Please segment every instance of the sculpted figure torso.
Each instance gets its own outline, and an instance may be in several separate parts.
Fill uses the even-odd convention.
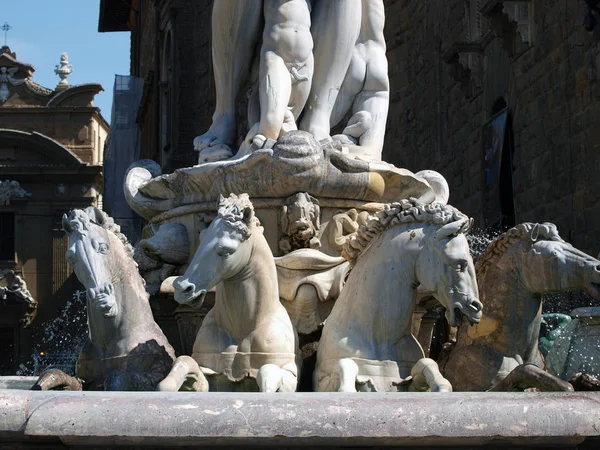
[[[285,131],[296,129],[295,122],[306,102],[310,90],[313,69],[312,38],[310,31],[310,10],[307,0],[264,0],[264,12],[265,24],[260,59],[259,94],[260,102],[260,121],[252,142],[254,148],[260,148],[277,139],[285,123]]]
[[[225,159],[233,154],[232,147],[236,136],[235,101],[242,83],[248,75],[253,56],[253,50],[260,37],[260,27],[264,18],[263,40],[260,56],[259,94],[260,106],[260,122],[251,129],[240,149],[239,157],[246,155],[253,149],[271,145],[269,139],[276,140],[280,133],[295,129],[300,113],[305,112],[298,128],[310,132],[319,140],[328,139],[331,127],[340,122],[347,112],[352,110],[352,116],[342,134],[335,137],[354,154],[364,159],[380,160],[388,106],[389,89],[383,32],[384,8],[382,0],[320,0],[315,2],[311,20],[308,0],[239,0],[232,9],[230,1],[216,0],[213,7],[213,56],[217,101],[212,125],[208,132],[194,139],[194,148],[200,152],[199,163]],[[313,66],[313,39],[315,45]]]

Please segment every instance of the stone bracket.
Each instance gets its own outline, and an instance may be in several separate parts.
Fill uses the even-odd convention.
[[[522,34],[515,18],[508,10],[505,10],[505,3],[518,3],[531,4],[531,0],[520,0],[509,2],[502,0],[487,0],[482,5],[480,9],[481,14],[488,19],[490,26],[493,31],[494,35],[502,39],[503,46],[508,53],[510,57],[518,57],[530,47],[531,41],[530,37]]]
[[[483,82],[483,51],[493,36],[491,33],[486,33],[480,40],[471,42],[457,41],[442,53],[442,58],[444,62],[450,65],[452,77],[467,91],[470,97],[474,96],[475,92],[481,89]]]

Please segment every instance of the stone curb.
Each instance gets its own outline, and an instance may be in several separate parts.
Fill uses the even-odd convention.
[[[576,446],[581,443],[600,442],[600,393],[382,393],[360,394],[321,393],[269,394],[243,393],[72,392],[0,390],[0,442],[63,443],[71,446],[86,445],[166,445],[170,446],[213,445],[278,447],[283,446],[410,446],[520,444],[518,445]]]

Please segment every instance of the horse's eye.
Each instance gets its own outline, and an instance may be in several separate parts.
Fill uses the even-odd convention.
[[[99,243],[98,246],[98,252],[102,254],[107,254],[108,252],[109,247],[108,246],[106,243]]]

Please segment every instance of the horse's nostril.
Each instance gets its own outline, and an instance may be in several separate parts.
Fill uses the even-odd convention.
[[[480,312],[482,310],[483,306],[481,302],[477,300],[472,300],[470,304],[469,303],[469,308],[476,312]]]
[[[185,282],[185,286],[182,282],[182,292],[186,295],[190,295],[194,293],[195,289],[195,285],[192,283],[188,283],[190,282],[186,283]]]
[[[600,272],[600,265],[596,265],[594,269],[596,270],[594,271]]]

